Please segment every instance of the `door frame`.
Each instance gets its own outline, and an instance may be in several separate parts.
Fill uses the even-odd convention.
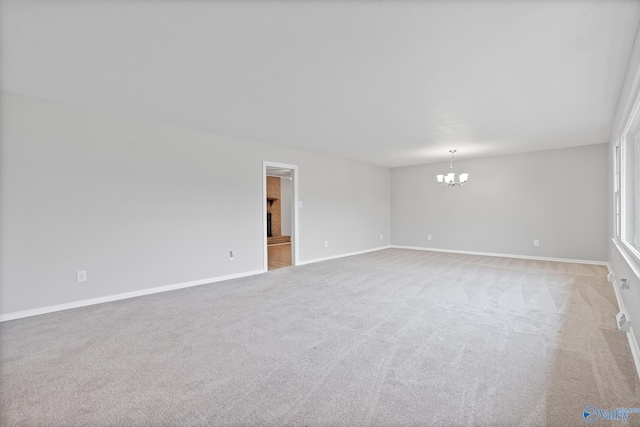
[[[292,227],[291,231],[292,259],[292,266],[298,265],[299,261],[299,246],[298,205],[298,166],[294,165],[267,161],[263,161],[263,170],[262,174],[263,178],[262,203],[262,215],[263,255],[263,268],[265,272],[268,270],[267,223],[266,213],[267,214],[266,202],[267,198],[267,167],[287,169],[292,170],[292,198],[291,215]]]

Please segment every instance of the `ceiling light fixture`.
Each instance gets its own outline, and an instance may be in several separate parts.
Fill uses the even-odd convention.
[[[437,175],[437,179],[440,186],[454,187],[455,186],[463,186],[467,182],[469,173],[465,173],[459,174],[459,182],[455,182],[455,173],[453,167],[453,161],[454,153],[458,150],[450,150],[451,156],[451,160],[450,173]]]

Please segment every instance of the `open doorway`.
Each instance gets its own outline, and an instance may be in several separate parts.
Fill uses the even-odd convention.
[[[270,162],[263,162],[263,217],[264,225],[263,229],[264,251],[264,270],[270,270],[297,265],[297,253],[297,166]]]

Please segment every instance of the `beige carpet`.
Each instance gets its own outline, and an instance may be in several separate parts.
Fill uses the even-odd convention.
[[[543,426],[619,425],[620,421],[585,422],[583,411],[590,406],[602,409],[640,407],[640,387],[626,336],[615,330],[616,301],[605,267],[392,249],[300,267],[281,269],[257,276],[7,322],[0,326],[2,350],[0,424],[10,426],[203,426],[207,425],[264,426]],[[640,425],[640,414],[630,414],[626,425]]]

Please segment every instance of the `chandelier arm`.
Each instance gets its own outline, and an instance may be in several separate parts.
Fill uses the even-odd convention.
[[[453,163],[454,163],[454,153],[458,150],[449,150],[451,154],[450,167],[450,171],[446,174],[438,174],[437,177],[439,186],[448,187],[455,187],[457,186],[462,187],[467,181],[469,173],[460,174],[458,181],[456,179]]]

